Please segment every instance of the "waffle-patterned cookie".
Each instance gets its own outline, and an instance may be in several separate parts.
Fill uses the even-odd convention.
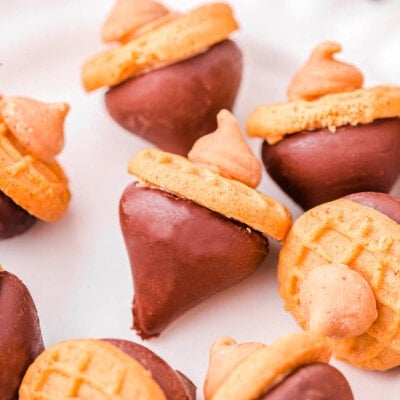
[[[307,322],[300,308],[299,292],[301,284],[308,272],[318,266],[331,263],[345,264],[362,275],[369,283],[374,292],[377,304],[378,317],[365,334],[352,338],[344,339],[331,339],[334,355],[361,368],[383,370],[400,365],[400,225],[389,217],[371,208],[346,199],[340,199],[316,207],[302,215],[293,225],[280,252],[278,270],[280,293],[285,303],[286,309],[292,313],[303,328],[307,330]]]
[[[19,400],[52,400],[69,399],[92,400],[145,400],[149,399],[156,400],[166,400],[165,395],[152,376],[140,363],[109,343],[103,341],[88,339],[78,339],[60,343],[44,351],[29,368],[22,382],[19,393]]]
[[[328,128],[334,132],[337,127],[348,125],[368,124],[377,119],[396,117],[400,116],[400,87],[378,86],[372,88],[360,89],[348,92],[328,94],[316,100],[311,101],[300,99],[295,99],[287,102],[268,105],[262,105],[254,110],[247,119],[247,131],[249,136],[263,138],[271,145],[281,141],[284,136],[306,130],[313,130],[323,128]]]
[[[128,170],[142,181],[192,201],[211,210],[248,225],[254,229],[278,240],[283,240],[291,224],[291,217],[289,212],[282,204],[238,181],[226,178],[209,169],[193,163],[184,157],[154,149],[147,149],[140,152],[133,157],[129,164]]]
[[[11,133],[5,124],[0,121],[0,190],[13,200],[17,204],[31,214],[40,219],[46,221],[54,221],[58,219],[65,213],[71,196],[68,187],[68,182],[67,178],[59,165],[56,161],[46,162],[41,160],[28,152]]]

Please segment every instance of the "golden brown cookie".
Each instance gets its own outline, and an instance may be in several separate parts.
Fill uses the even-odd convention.
[[[54,221],[58,219],[65,213],[71,196],[68,187],[68,182],[67,178],[59,165],[56,161],[48,162],[43,161],[28,153],[25,147],[23,147],[11,133],[5,124],[0,121],[0,190],[13,200],[14,202],[34,216],[45,221]]]
[[[200,165],[196,165],[183,157],[154,149],[146,149],[135,155],[130,162],[128,168],[129,172],[151,186],[155,186],[189,200],[235,220],[246,224],[252,228],[278,240],[283,240],[291,224],[291,217],[289,212],[282,204],[238,181],[224,177],[213,171]]]
[[[182,16],[178,16],[151,30],[146,32],[123,45],[95,55],[84,64],[82,70],[82,81],[87,92],[103,86],[114,86],[129,78],[139,75],[151,69],[158,68],[190,57],[200,53],[209,47],[225,39],[230,33],[238,28],[229,5],[222,3],[214,3],[199,7]]]
[[[378,317],[365,333],[352,338],[338,339],[330,339],[335,357],[351,363],[358,367],[368,369],[385,370],[400,364],[400,299],[398,292],[400,285],[400,225],[384,214],[371,208],[346,199],[339,199],[313,208],[297,219],[289,232],[280,253],[278,268],[279,289],[287,310],[291,312],[304,329],[308,329],[308,323],[302,311],[299,295],[303,282],[308,274],[319,266],[327,264],[344,264],[364,277],[374,292],[377,305]]]
[[[249,136],[263,138],[270,144],[274,144],[282,140],[283,136],[306,130],[313,130],[321,128],[328,128],[334,132],[337,127],[348,125],[366,124],[378,119],[396,117],[400,117],[400,87],[379,86],[370,88],[326,95],[316,100],[310,101],[299,99],[268,105],[263,105],[255,109],[248,117],[246,128]]]
[[[331,353],[329,343],[324,336],[309,332],[287,334],[269,346],[256,343],[237,344],[232,338],[223,338],[215,342],[211,347],[209,369],[204,387],[205,400],[224,400],[228,399],[243,400],[256,399],[278,382],[286,375],[302,366],[316,362],[328,363]]]
[[[53,346],[41,353],[29,368],[22,382],[19,393],[19,400],[57,400],[69,398],[74,398],[82,400],[123,400],[142,399],[165,400],[165,395],[150,373],[137,361],[106,341],[86,339],[77,339],[60,343]]]

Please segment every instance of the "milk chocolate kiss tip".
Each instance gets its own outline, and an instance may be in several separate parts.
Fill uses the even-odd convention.
[[[243,225],[185,199],[179,198],[167,192],[132,182],[125,190],[120,201],[120,222],[130,260],[135,290],[133,311],[134,327],[142,338],[156,337],[183,313],[204,299],[240,281],[257,269],[266,257],[268,250],[268,241],[259,233]]]

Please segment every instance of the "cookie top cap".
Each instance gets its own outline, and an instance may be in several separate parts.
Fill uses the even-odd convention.
[[[221,338],[212,345],[209,360],[209,366],[204,386],[205,400],[223,400],[228,399],[249,400],[258,398],[284,377],[299,367],[316,362],[328,363],[331,355],[331,350],[327,339],[321,334],[309,332],[288,334],[278,339],[269,346],[259,343],[245,343],[237,344],[232,338]]]
[[[0,190],[18,205],[37,218],[49,222],[59,219],[66,212],[71,196],[68,186],[68,180],[59,164],[54,159],[55,155],[61,150],[63,143],[63,123],[69,107],[66,103],[58,103],[50,104],[23,97],[2,97],[0,101]]]
[[[168,9],[158,2],[150,0],[116,0],[116,1],[110,13],[102,25],[101,34],[102,40],[107,43],[116,41],[122,43],[126,42],[136,36],[146,25],[153,24],[155,21],[163,19],[170,14]]]
[[[349,125],[368,124],[377,119],[400,117],[400,87],[386,86],[380,86],[362,89],[363,75],[352,65],[335,60],[332,55],[341,50],[341,46],[335,42],[325,42],[316,47],[306,65],[300,70],[291,83],[288,90],[289,101],[259,106],[249,115],[246,124],[246,129],[249,136],[263,138],[271,145],[278,143],[287,135],[312,130],[327,128],[333,132],[340,126]]]
[[[211,3],[194,9],[186,14],[175,16],[171,19],[167,18],[162,24],[156,24],[122,45],[118,46],[95,55],[85,62],[82,68],[81,75],[83,86],[88,91],[94,90],[103,86],[114,86],[128,79],[139,75],[153,69],[162,67],[191,57],[202,52],[211,46],[227,38],[238,26],[230,6],[224,3]]]
[[[71,398],[78,398],[82,400],[112,399],[117,400],[145,399],[160,400],[166,400],[164,393],[149,371],[144,368],[140,363],[111,344],[101,340],[89,339],[76,339],[62,342],[50,347],[40,354],[27,370],[19,390],[19,400],[26,400],[39,399],[55,400]]]

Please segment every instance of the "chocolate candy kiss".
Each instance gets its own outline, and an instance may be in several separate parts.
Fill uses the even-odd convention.
[[[351,193],[367,191],[388,192],[396,181],[400,173],[400,118],[391,118],[374,121],[370,124],[340,127],[333,133],[326,129],[322,129],[314,131],[306,131],[291,135],[274,145],[268,145],[265,141],[262,148],[262,158],[267,171],[270,175],[286,193],[304,209],[308,209],[322,203],[336,199]]]
[[[44,349],[38,317],[36,309],[28,290],[22,282],[14,275],[5,271],[0,271],[0,399],[5,400],[18,400],[18,389],[25,372],[28,367],[33,361]]]
[[[35,222],[36,218],[27,212],[16,204],[7,196],[0,190],[0,239],[4,239],[13,237],[23,233],[29,229]]]
[[[134,327],[143,338],[158,336],[171,322],[188,309],[211,295],[237,283],[255,270],[265,258],[268,250],[268,241],[260,234],[245,226],[187,200],[176,197],[166,192],[138,184],[132,183],[125,189],[120,202],[120,222],[131,264],[135,293],[133,309]]]
[[[318,363],[314,363],[302,367],[291,374],[266,394],[258,399],[261,400],[349,400],[353,400],[352,391],[345,377],[336,369],[328,364]]]
[[[240,84],[242,71],[242,57],[240,49],[231,40],[225,40],[199,55],[172,65],[149,72],[143,75],[124,82],[108,91],[105,98],[106,106],[111,116],[126,129],[153,143],[164,150],[185,155],[199,137],[215,130],[216,126],[216,115],[222,109],[232,110]]]
[[[132,357],[142,364],[152,375],[163,391],[167,400],[195,400],[196,388],[192,382],[183,374],[173,369],[162,359],[149,349],[136,343],[129,341],[117,339],[104,339]]]
[[[400,224],[400,199],[385,193],[367,192],[363,192],[359,193],[355,193],[344,197],[362,205],[368,206],[384,214],[393,220]]]

